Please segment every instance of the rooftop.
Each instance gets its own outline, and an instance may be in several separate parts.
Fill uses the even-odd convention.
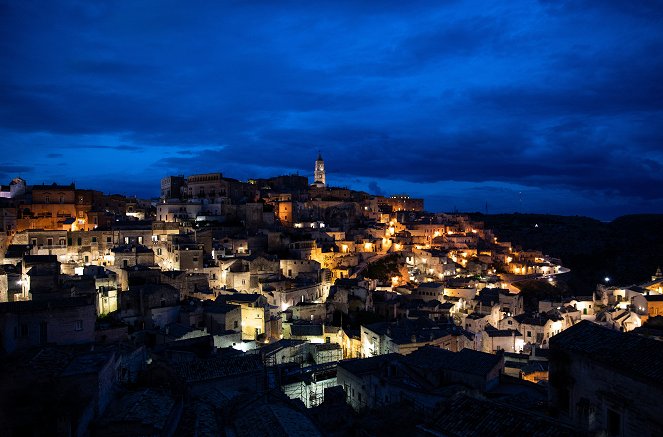
[[[503,360],[501,355],[492,354],[476,351],[469,349],[463,349],[459,352],[453,352],[433,346],[424,346],[404,357],[405,362],[415,367],[423,368],[433,370],[446,369],[481,376],[487,375],[492,370]]]
[[[85,374],[97,373],[109,363],[114,358],[115,354],[113,351],[106,351],[102,352],[90,352],[76,356],[62,372],[62,376],[73,376]]]
[[[551,350],[559,349],[584,355],[591,360],[620,371],[625,375],[630,375],[643,378],[650,383],[661,385],[663,380],[663,342],[630,333],[623,333],[609,329],[588,321],[583,321],[563,331],[550,339]]]
[[[514,435],[516,430],[518,435],[545,437],[580,436],[582,434],[554,420],[531,412],[484,399],[480,399],[464,394],[459,394],[454,396],[437,411],[432,422],[420,427],[428,432],[427,435],[464,436],[480,436],[484,435],[501,436]]]
[[[99,426],[105,428],[115,425],[122,426],[121,424],[132,423],[137,423],[150,426],[159,430],[163,430],[170,419],[170,414],[175,405],[175,401],[170,395],[163,391],[152,389],[147,389],[136,392],[132,392],[125,395],[111,404],[101,420]]]
[[[172,365],[177,374],[187,383],[204,381],[221,378],[232,377],[243,374],[259,371],[261,367],[259,356],[254,354],[248,355],[247,354],[220,358],[212,358],[198,359],[191,361],[174,362]]]
[[[337,366],[355,375],[367,374],[379,370],[382,366],[391,361],[400,359],[404,356],[396,353],[389,353],[391,354],[380,355],[367,358],[358,358],[340,361]]]
[[[488,324],[484,329],[487,335],[492,338],[501,337],[510,337],[514,336],[518,337],[522,337],[522,334],[518,330],[510,329],[504,329],[502,330],[494,328],[492,325]]]
[[[94,307],[94,301],[90,298],[86,296],[80,296],[76,297],[72,297],[32,301],[20,301],[0,303],[0,313],[6,313],[17,314],[51,310],[61,308],[70,308],[88,306]]]

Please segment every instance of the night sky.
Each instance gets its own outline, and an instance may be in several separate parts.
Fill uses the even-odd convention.
[[[425,198],[429,211],[455,211],[526,212],[588,215],[607,220],[626,213],[663,212],[663,2],[630,0],[522,1],[343,2],[233,1],[18,1],[0,1],[0,182],[5,184],[19,174],[31,184],[76,182],[77,186],[146,197],[157,196],[161,176],[219,171],[238,179],[297,173],[312,177],[314,160],[320,150],[326,162],[328,184],[384,194],[407,193]]]

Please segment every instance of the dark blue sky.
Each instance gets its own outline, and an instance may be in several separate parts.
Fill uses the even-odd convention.
[[[426,198],[428,210],[484,210],[487,202],[489,212],[534,212],[587,215],[607,219],[626,213],[663,212],[663,1],[613,0],[542,1],[322,2],[85,1],[0,1],[0,165],[0,182],[5,183],[18,174],[32,184],[75,181],[79,186],[142,196],[156,196],[161,176],[216,171],[241,179],[298,172],[311,177],[318,149],[325,158],[330,184],[387,194],[405,192]]]

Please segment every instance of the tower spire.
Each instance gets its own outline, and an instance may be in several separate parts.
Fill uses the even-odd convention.
[[[318,187],[322,187],[322,188],[326,187],[326,176],[324,163],[320,150],[318,153],[318,157],[315,163],[314,172],[314,185]]]

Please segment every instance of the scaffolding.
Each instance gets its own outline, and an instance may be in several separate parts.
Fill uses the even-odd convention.
[[[320,405],[324,399],[324,389],[338,385],[335,374],[338,361],[338,345],[331,347],[326,344],[316,344],[307,343],[298,348],[296,353],[288,357],[284,354],[280,355],[282,359],[278,359],[281,348],[264,355],[264,363],[267,370],[267,387],[281,390],[287,396],[292,399],[299,399],[308,409]]]

